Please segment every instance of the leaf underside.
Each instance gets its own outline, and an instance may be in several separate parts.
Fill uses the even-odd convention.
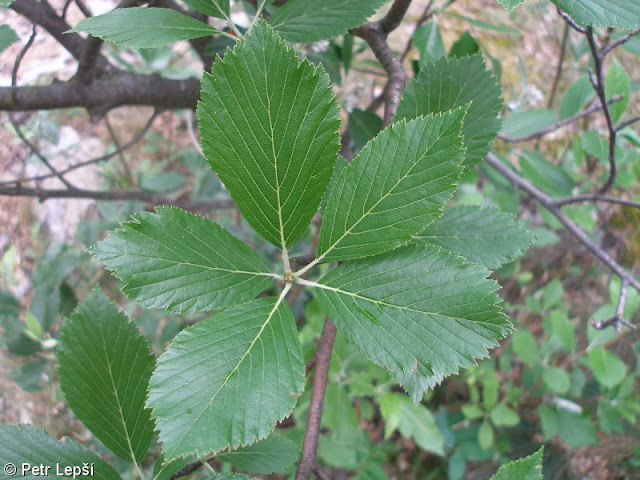
[[[205,75],[202,82],[202,101],[198,107],[202,148],[213,170],[217,173],[246,219],[259,234],[277,247],[288,248],[303,235],[316,212],[333,171],[339,148],[339,111],[329,80],[322,67],[315,68],[307,60],[300,62],[294,52],[263,21],[259,21],[245,39],[212,66],[212,75]]]
[[[477,164],[490,150],[492,142],[500,130],[501,122],[497,117],[502,108],[501,90],[491,72],[486,70],[482,56],[478,54],[470,57],[454,58],[442,58],[425,65],[416,76],[407,84],[397,109],[396,120],[404,118],[408,120],[418,116],[447,111],[469,104],[462,131],[466,148],[465,167],[471,167]]]
[[[440,115],[417,118],[407,123],[401,121],[384,130],[365,146],[353,162],[342,170],[331,193],[324,213],[317,254],[325,261],[345,260],[380,253],[403,244],[442,214],[442,209],[454,193],[464,155],[460,133],[465,111],[460,109]]]
[[[152,407],[163,444],[163,450],[168,459],[195,453],[199,456],[226,448],[249,444],[265,437],[273,428],[276,422],[289,414],[303,389],[304,366],[294,318],[285,301],[279,303],[275,297],[263,297],[238,306],[230,308],[179,333],[158,361],[158,366],[152,377],[147,405]]]
[[[146,454],[154,434],[154,424],[150,417],[151,411],[144,407],[150,377],[155,364],[155,359],[146,340],[136,328],[98,288],[88,295],[71,315],[63,322],[58,357],[59,366],[58,371],[60,385],[68,404],[76,415],[96,437],[121,458],[139,463]]]
[[[231,235],[215,222],[173,207],[158,207],[155,213],[143,212],[133,215],[135,222],[122,223],[122,228],[111,233],[109,237],[91,248],[90,252],[126,283],[123,292],[143,307],[154,308],[164,308],[177,313],[187,313],[221,308],[251,299],[268,287],[273,279],[267,275],[271,270],[260,257],[245,244]]]
[[[557,6],[566,12],[579,24],[585,27],[590,26],[598,28],[618,28],[632,30],[640,28],[640,3],[635,0],[552,0]]]
[[[72,29],[67,33],[84,32],[107,41],[120,45],[135,48],[151,48],[167,45],[179,41],[192,39],[211,35],[219,31],[212,27],[171,9],[163,8],[152,8],[135,7],[131,8],[116,9],[107,13],[82,20]]]
[[[308,43],[314,42],[345,34],[349,29],[357,27],[362,24],[382,6],[386,0],[324,0],[320,1],[298,0],[290,0],[276,11],[270,19],[270,24],[282,37],[291,42]]]
[[[458,367],[468,367],[475,364],[475,359],[488,356],[487,349],[497,345],[497,341],[512,330],[512,326],[497,305],[496,282],[486,279],[490,271],[479,265],[465,262],[463,258],[433,246],[409,245],[374,257],[350,262],[341,265],[321,279],[317,294],[332,321],[371,361],[399,375],[408,391],[415,397],[420,395],[414,390],[438,378],[458,372]],[[414,374],[419,381],[410,381]]]
[[[514,217],[494,208],[483,208],[475,206],[456,206],[446,209],[442,216],[414,238],[420,243],[436,245],[455,252],[472,261],[493,269],[499,268],[502,264],[519,256],[531,245],[533,239],[522,223],[515,221]]]
[[[94,464],[94,475],[76,477],[81,479],[108,480],[122,480],[119,474],[106,462],[82,445],[71,439],[67,438],[63,441],[57,441],[52,438],[43,430],[30,425],[0,425],[0,462],[3,466],[11,462],[18,467],[18,476],[23,479],[30,480],[42,479],[42,475],[37,476],[32,474],[21,475],[21,463],[36,465],[52,466],[48,478],[71,478],[56,475],[55,468],[56,464],[63,466],[81,466],[85,463],[89,465]],[[13,478],[3,473],[2,478]]]

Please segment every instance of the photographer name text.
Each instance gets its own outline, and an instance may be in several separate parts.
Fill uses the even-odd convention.
[[[72,478],[86,477],[90,477],[94,476],[94,463],[84,463],[81,465],[67,465],[59,463],[52,465],[23,463],[17,468],[14,467],[14,476],[16,472],[23,476],[29,475],[32,476],[52,476]],[[5,467],[5,473],[11,474],[9,473]]]

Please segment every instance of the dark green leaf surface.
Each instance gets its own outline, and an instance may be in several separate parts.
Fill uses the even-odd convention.
[[[364,146],[368,142],[377,135],[382,128],[382,119],[373,112],[356,109],[349,114],[348,125],[348,129],[352,139],[354,148],[356,151],[360,151]]]
[[[69,33],[78,32],[85,32],[109,42],[124,46],[136,48],[145,48],[158,47],[179,41],[208,36],[219,32],[213,27],[171,9],[133,7],[135,8],[117,9],[105,14],[87,18],[79,22]]]
[[[489,152],[491,145],[501,126],[501,120],[497,118],[502,108],[501,90],[491,72],[487,71],[481,55],[475,55],[470,57],[456,58],[442,58],[431,64],[424,65],[418,75],[408,83],[398,107],[396,119],[404,118],[408,120],[421,115],[442,112],[464,106],[471,102],[467,109],[462,132],[466,149],[465,166],[474,166]]]
[[[483,208],[475,206],[456,206],[445,210],[444,214],[424,231],[415,237],[418,242],[437,245],[460,254],[470,260],[492,269],[499,268],[502,264],[519,256],[532,244],[533,237],[521,223],[516,221],[511,215],[506,214],[495,208]]]
[[[167,459],[195,453],[199,456],[226,448],[249,444],[265,437],[272,430],[275,423],[290,413],[303,387],[304,365],[294,319],[287,305],[274,297],[264,297],[230,308],[179,333],[158,361],[158,366],[152,377],[148,404],[153,410]]]
[[[640,3],[636,0],[552,0],[556,5],[566,12],[579,24],[583,26],[592,26],[598,28],[620,28],[630,30],[640,28]]]
[[[142,306],[150,308],[164,308],[177,313],[187,313],[221,308],[248,300],[256,296],[270,284],[272,279],[268,274],[269,268],[259,256],[245,244],[234,237],[217,224],[209,220],[173,207],[157,207],[156,213],[144,212],[133,215],[135,221],[122,224],[122,228],[111,233],[109,237],[91,248],[90,252],[106,265],[119,278],[126,282],[123,292]]]
[[[454,193],[464,155],[460,133],[465,110],[460,109],[437,116],[420,117],[407,123],[402,121],[392,125],[367,144],[353,162],[342,171],[329,197],[324,215],[318,247],[318,255],[321,260],[333,261],[357,258],[382,252],[405,243],[415,234],[441,215],[442,209]]]
[[[543,448],[542,446],[537,452],[529,456],[513,461],[501,466],[497,473],[490,480],[543,480],[542,470]]]
[[[307,61],[299,62],[294,51],[288,48],[263,21],[259,21],[245,40],[213,65],[212,74],[203,78],[202,102],[198,106],[202,148],[210,164],[227,188],[246,219],[259,234],[278,247],[289,247],[302,236],[316,212],[325,189],[331,177],[339,148],[339,122],[338,108],[327,76],[321,67],[315,68]]]
[[[66,477],[71,480],[72,476],[56,475],[56,464],[60,465],[62,473],[65,466],[82,466],[85,462],[89,465],[94,464],[93,476],[81,475],[75,478],[90,480],[121,480],[121,478],[113,468],[99,457],[82,445],[75,441],[68,438],[60,442],[53,439],[43,430],[30,425],[0,425],[0,465],[4,466],[9,463],[16,465],[18,470],[15,476],[8,476],[4,468],[0,470],[0,480],[6,480],[17,478],[28,480],[35,480],[45,478],[61,479]],[[23,477],[22,470],[23,462],[35,466],[49,466],[49,475],[35,475],[31,472],[26,472]]]
[[[269,21],[272,27],[279,32],[282,37],[291,42],[310,43],[344,34],[350,29],[358,26],[365,22],[386,0],[324,0],[320,1],[298,0],[290,0],[276,11]]]
[[[497,345],[497,341],[513,329],[497,305],[496,282],[486,279],[490,271],[476,264],[464,263],[462,257],[431,246],[410,245],[371,258],[344,263],[321,279],[317,294],[333,322],[370,360],[395,372],[419,375],[423,377],[444,376],[457,372],[459,367],[468,367],[475,364],[475,358],[487,357],[487,349]]]
[[[222,18],[228,17],[230,13],[230,4],[229,0],[183,0],[188,6],[200,12],[213,17]]]
[[[140,463],[146,454],[154,434],[154,424],[150,417],[150,410],[144,408],[150,376],[155,365],[155,359],[146,340],[137,329],[99,289],[94,289],[81,303],[70,317],[63,322],[58,353],[58,374],[61,388],[70,407],[76,415],[96,437],[121,458]]]
[[[255,473],[268,475],[274,472],[282,472],[290,468],[298,461],[299,455],[299,449],[293,442],[281,436],[273,434],[263,440],[248,446],[226,453],[215,456],[218,460],[229,463],[243,470]]]

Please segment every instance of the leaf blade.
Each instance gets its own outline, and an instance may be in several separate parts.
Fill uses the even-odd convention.
[[[471,102],[467,109],[462,132],[466,150],[465,166],[470,167],[475,165],[488,153],[501,125],[498,115],[502,108],[501,90],[491,73],[487,70],[480,54],[468,57],[456,58],[441,58],[423,66],[419,74],[408,83],[400,101],[396,115],[396,120],[404,118],[408,120],[423,115],[442,112],[464,106]]]
[[[161,8],[153,8],[134,7],[123,9],[116,9],[110,12],[81,20],[75,27],[65,33],[72,33],[83,32],[113,43],[134,48],[149,48],[167,45],[178,41],[192,39],[211,35],[220,32],[213,27],[171,9]]]
[[[533,243],[533,237],[526,229],[522,223],[515,221],[514,217],[494,208],[483,208],[475,206],[455,206],[445,210],[444,214],[426,229],[414,238],[420,243],[429,243],[455,252],[472,261],[493,269],[499,268],[502,264],[519,256]]]
[[[286,303],[274,297],[263,297],[228,309],[179,333],[171,345],[158,360],[158,366],[151,379],[151,389],[147,403],[153,410],[165,454],[168,459],[193,453],[203,454],[250,443],[263,438],[272,430],[275,423],[289,414],[303,388],[304,367],[294,318]],[[259,380],[252,380],[257,373]]]
[[[339,148],[339,124],[338,109],[328,78],[321,67],[315,68],[306,61],[300,62],[293,50],[289,49],[261,19],[248,36],[220,61],[214,63],[211,74],[203,79],[202,101],[198,107],[202,148],[213,170],[218,174],[246,219],[259,234],[278,247],[287,248],[302,236],[317,211],[322,195],[331,177]]]
[[[475,364],[475,359],[487,357],[487,349],[497,345],[497,340],[512,331],[512,327],[497,305],[496,283],[486,279],[490,272],[477,264],[465,263],[461,257],[431,246],[409,245],[377,256],[342,264],[321,279],[317,294],[328,315],[336,325],[371,361],[388,369],[395,374],[416,375],[420,378],[438,378],[457,372],[459,367],[468,367]]]
[[[269,268],[256,252],[212,221],[173,207],[157,207],[156,213],[144,212],[133,215],[134,222],[122,223],[122,228],[111,233],[109,237],[88,250],[119,278],[127,283],[122,291],[142,306],[149,308],[164,308],[177,313],[187,313],[214,309],[236,304],[254,297],[271,283]]]
[[[345,260],[379,253],[407,242],[411,237],[437,218],[455,190],[456,182],[461,172],[460,164],[463,158],[461,131],[465,110],[460,109],[433,117],[421,117],[406,123],[402,121],[392,125],[367,144],[353,162],[342,170],[332,191],[326,206],[318,246],[318,260],[331,261]]]
[[[23,463],[38,465],[50,466],[49,477],[64,479],[69,477],[60,476],[56,475],[55,468],[58,463],[62,466],[71,465],[94,464],[94,475],[82,476],[77,478],[104,480],[122,480],[119,474],[107,463],[88,449],[74,440],[67,438],[63,442],[56,441],[43,430],[30,425],[0,425],[0,462],[4,465],[11,463],[20,468]],[[21,478],[32,480],[42,477],[37,475],[27,474]],[[7,474],[4,478],[10,478]]]
[[[552,0],[556,5],[566,12],[579,24],[585,27],[590,26],[598,28],[619,28],[631,30],[640,28],[640,4],[636,2],[627,0]]]
[[[58,372],[60,384],[69,405],[76,415],[98,439],[124,460],[140,463],[146,454],[154,434],[154,424],[150,417],[151,411],[144,407],[150,376],[155,364],[155,359],[146,340],[135,327],[99,289],[94,289],[64,322],[61,331],[60,348],[58,352]]]
[[[365,22],[386,0],[325,0],[321,2],[310,2],[306,0],[291,0],[277,10],[271,18],[270,23],[275,30],[279,31],[282,37],[292,42],[305,43],[310,43],[344,34],[350,29],[358,26]]]
[[[282,436],[273,434],[265,439],[251,445],[235,450],[215,456],[218,460],[229,463],[237,467],[247,471],[266,475],[274,473],[280,473],[293,466],[299,457],[299,451],[297,446],[293,442]]]

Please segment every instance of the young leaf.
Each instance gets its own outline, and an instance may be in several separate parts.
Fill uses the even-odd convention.
[[[494,138],[500,129],[501,120],[497,117],[502,108],[501,90],[491,72],[487,71],[481,55],[475,55],[470,57],[456,58],[443,58],[424,66],[417,76],[408,83],[398,106],[396,119],[411,119],[421,115],[442,112],[469,104],[462,129],[466,151],[465,166],[471,167],[478,163],[489,151]]]
[[[569,88],[563,98],[560,109],[560,120],[563,120],[577,114],[594,95],[595,93],[588,77],[585,75],[573,83]]]
[[[211,167],[220,177],[246,219],[259,234],[278,247],[286,249],[302,236],[317,211],[321,198],[331,177],[339,148],[339,117],[337,104],[327,76],[321,67],[315,68],[307,61],[301,61],[261,19],[243,41],[212,66],[212,74],[203,78],[202,101],[198,107],[202,147]]]
[[[278,9],[270,19],[271,26],[280,33],[282,37],[291,42],[306,43],[314,42],[345,34],[349,29],[357,27],[366,21],[386,0],[326,0],[320,1],[298,0],[290,0],[285,5]]]
[[[603,385],[609,388],[612,388],[623,380],[625,376],[627,368],[623,361],[615,354],[601,347],[594,348],[589,351],[588,358],[589,365],[596,379]]]
[[[19,41],[19,38],[14,30],[8,25],[2,24],[4,25],[0,25],[0,52],[4,51],[7,48],[12,44],[17,41]]]
[[[261,441],[253,444],[230,452],[217,455],[215,459],[229,463],[245,471],[267,475],[276,472],[282,472],[293,466],[298,461],[299,455],[299,449],[293,442],[281,436],[273,434]]]
[[[249,444],[267,436],[276,422],[289,414],[303,389],[304,367],[294,318],[286,303],[274,297],[264,297],[230,308],[179,333],[158,361],[158,366],[151,379],[151,388],[147,404],[152,407],[167,460],[194,452],[200,456],[226,448]]]
[[[432,414],[424,405],[413,405],[407,397],[398,393],[388,393],[380,396],[380,407],[383,418],[386,420],[385,433],[386,438],[396,429],[404,436],[414,438],[417,445],[425,451],[432,452],[438,455],[444,455],[444,440]]]
[[[540,447],[540,449],[532,455],[513,461],[501,466],[494,476],[491,477],[491,480],[512,480],[516,479],[523,480],[543,480],[542,471],[543,447]]]
[[[153,8],[133,7],[116,9],[105,14],[87,18],[81,21],[72,29],[64,33],[84,32],[112,43],[133,48],[149,48],[162,46],[183,40],[187,40],[211,35],[220,32],[208,25],[171,9],[163,8]]]
[[[438,60],[446,54],[445,48],[437,21],[435,19],[430,22],[422,26],[416,30],[413,36],[413,42],[419,53],[420,63],[422,65]]]
[[[522,254],[533,243],[533,237],[520,222],[514,221],[513,217],[494,208],[483,208],[475,206],[456,206],[445,210],[444,214],[424,231],[414,238],[420,243],[437,245],[460,254],[470,260],[492,269],[499,268],[502,264],[515,258]]]
[[[465,110],[459,109],[436,116],[421,117],[406,123],[402,121],[392,125],[367,144],[353,162],[342,171],[331,193],[325,211],[318,246],[318,260],[331,261],[351,259],[379,253],[406,243],[411,237],[437,218],[455,190],[457,180],[461,172],[460,168],[464,155],[460,133]]]
[[[631,91],[631,86],[629,78],[626,73],[624,67],[614,57],[605,80],[605,89],[606,97],[610,98],[615,95],[623,95],[622,99],[616,102],[609,107],[611,116],[613,122],[617,122],[622,114],[623,114],[628,104]]]
[[[476,264],[464,263],[462,257],[431,246],[410,245],[371,258],[345,263],[327,274],[318,285],[317,294],[332,321],[370,360],[394,372],[415,373],[425,377],[437,375],[444,376],[457,372],[459,367],[468,367],[475,364],[475,358],[487,357],[487,349],[497,345],[497,341],[512,330],[512,326],[496,304],[499,299],[495,294],[496,282],[486,279],[490,271]]]
[[[150,308],[164,308],[177,313],[187,313],[221,308],[251,299],[266,288],[273,281],[269,274],[269,268],[259,256],[245,244],[234,237],[217,224],[209,220],[173,207],[158,207],[156,213],[144,212],[133,215],[135,221],[122,224],[122,228],[111,233],[109,237],[91,248],[90,252],[126,283],[123,292],[142,306]]]
[[[150,417],[150,410],[144,408],[150,376],[155,365],[155,359],[146,340],[137,329],[99,289],[94,289],[62,324],[58,354],[60,386],[71,409],[93,434],[117,455],[126,460],[140,463],[146,454],[154,434],[154,424]]]
[[[580,25],[585,27],[590,26],[598,28],[618,28],[630,30],[640,28],[640,4],[635,0],[552,0],[557,6],[566,12]]]
[[[230,17],[230,4],[229,0],[183,0],[188,6],[200,12],[213,17],[222,18]]]
[[[43,477],[64,479],[71,476],[56,475],[56,469],[57,463],[63,471],[65,466],[74,466],[93,465],[93,475],[81,475],[76,478],[91,480],[121,480],[119,474],[106,462],[82,445],[72,439],[66,438],[63,442],[56,441],[43,430],[30,425],[0,425],[0,465],[14,464],[17,468],[16,477],[32,480]],[[48,475],[40,471],[40,475],[34,475],[32,471],[23,471],[23,464],[38,466],[49,466]],[[5,469],[1,478],[5,479],[12,478]]]

